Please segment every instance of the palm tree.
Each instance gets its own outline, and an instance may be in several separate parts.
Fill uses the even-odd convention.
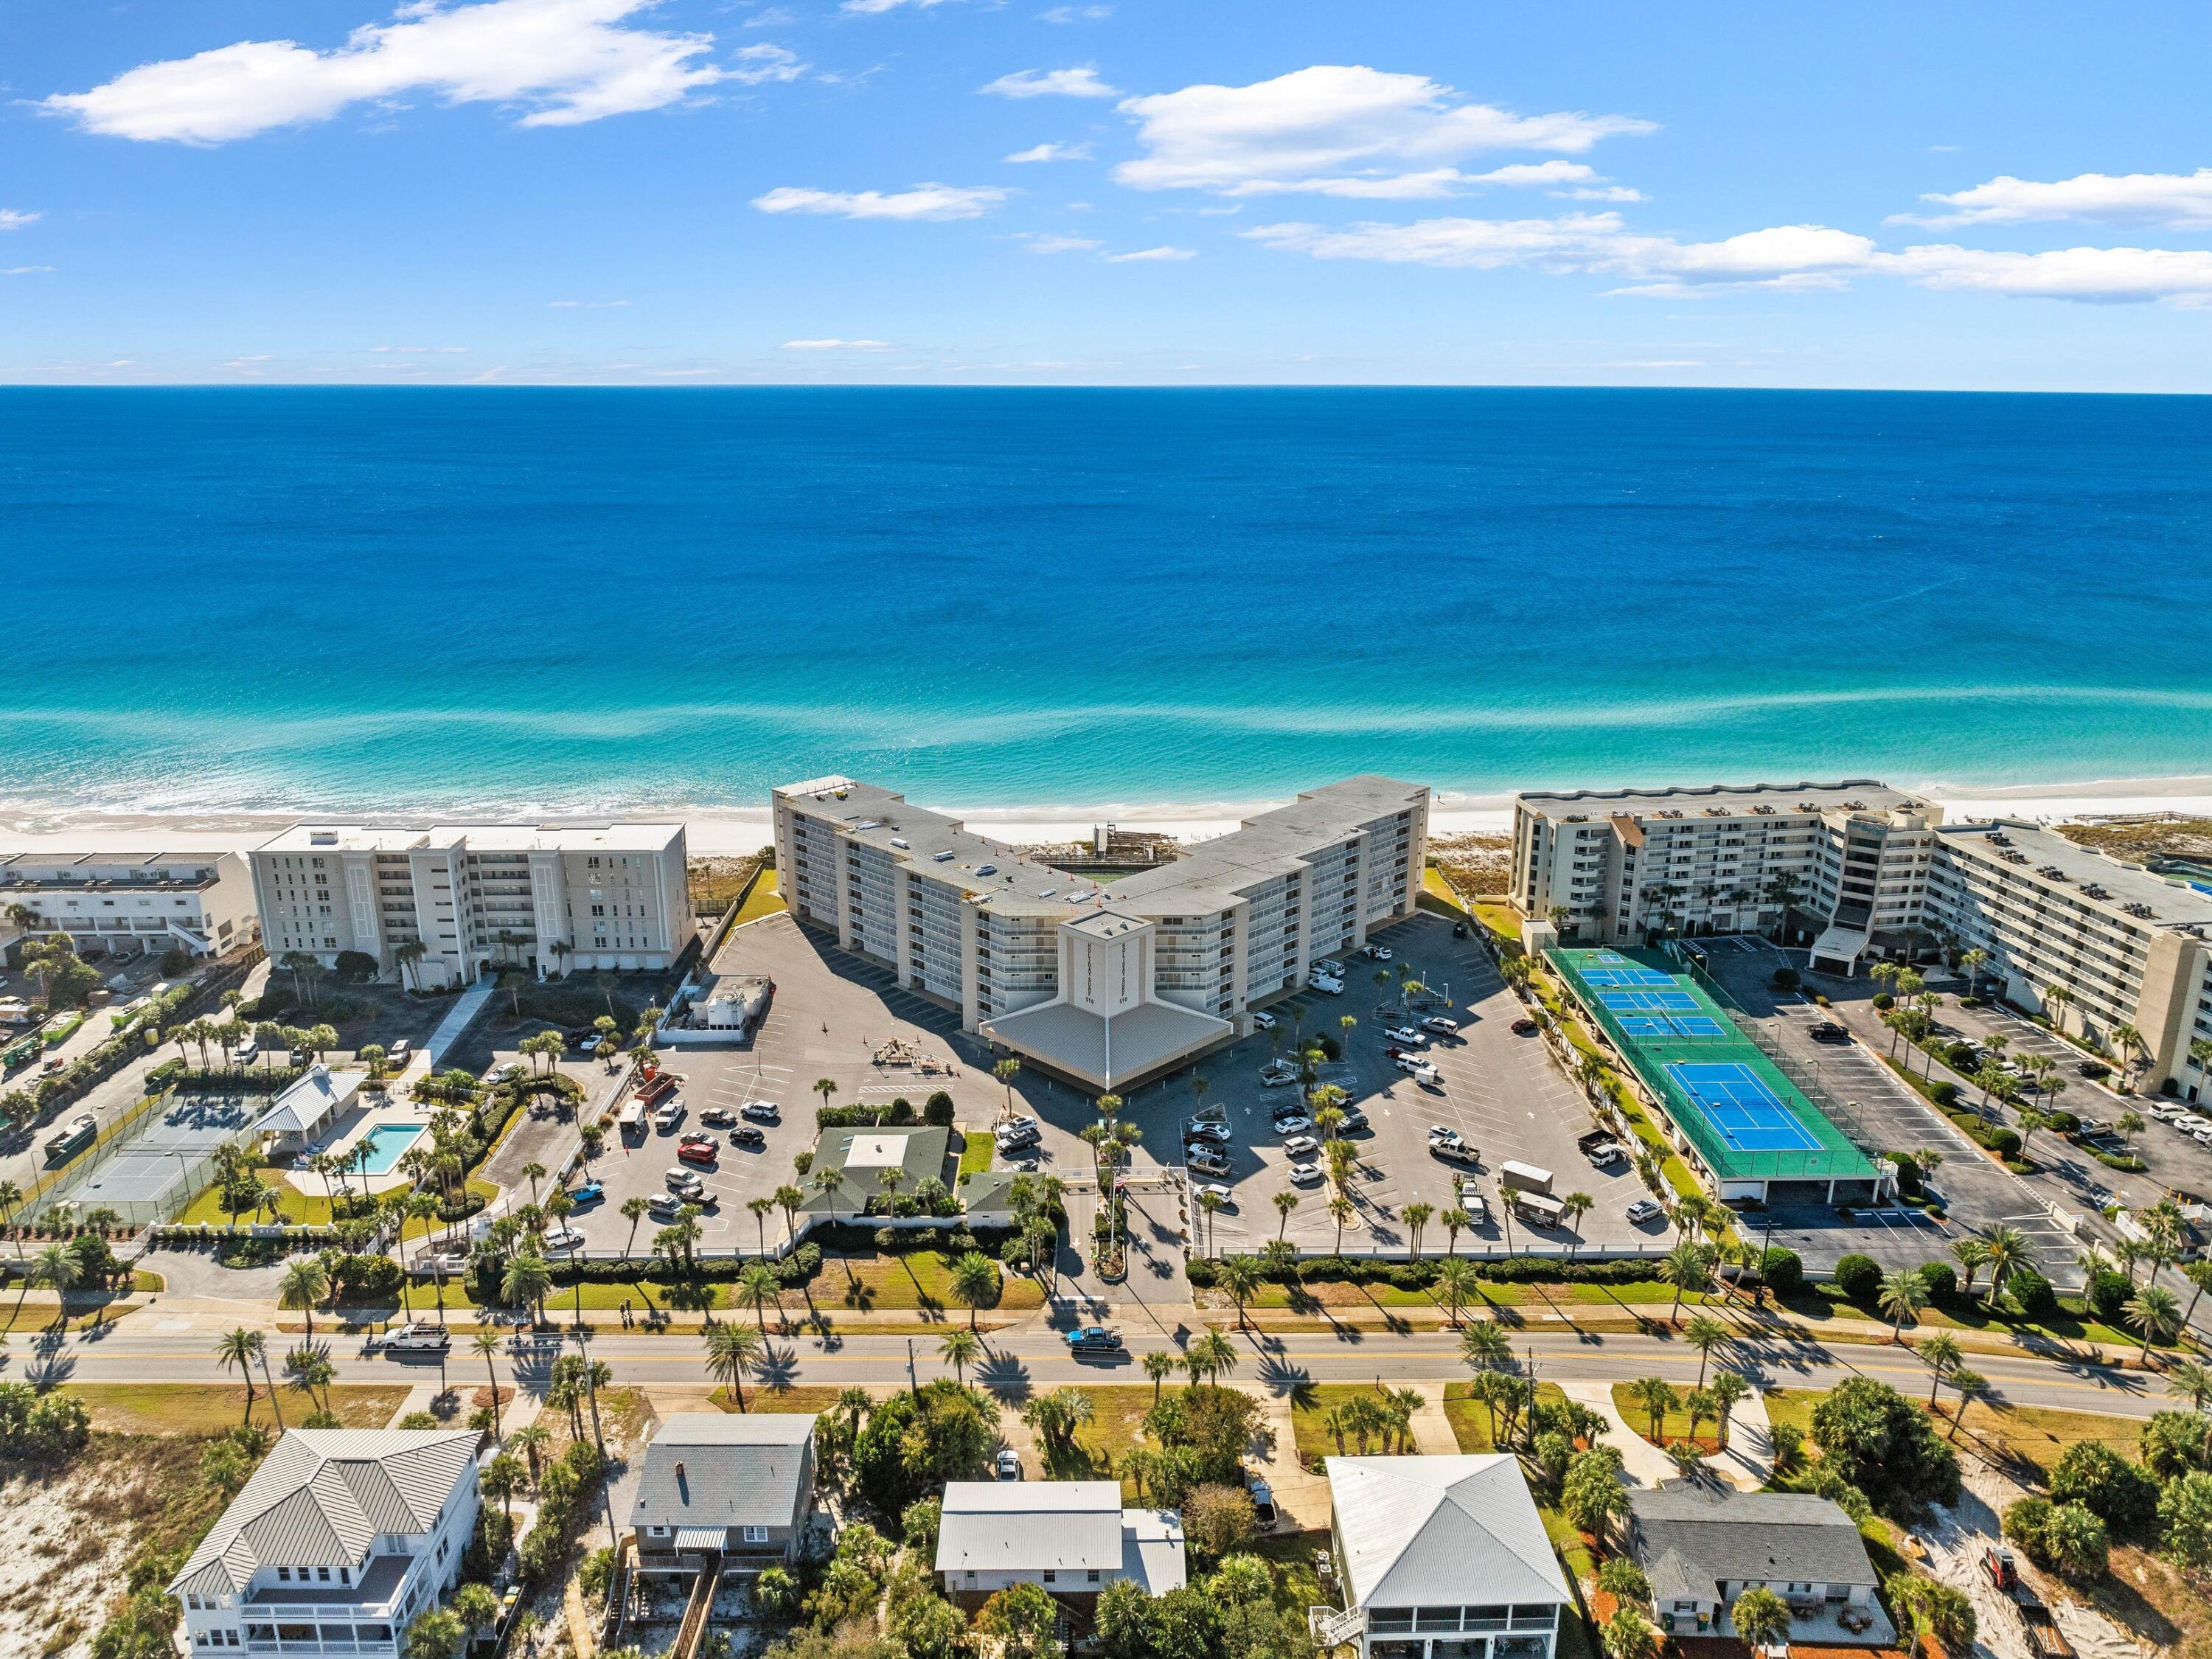
[[[1211,1381],[1234,1372],[1239,1363],[1239,1358],[1233,1345],[1218,1330],[1210,1330],[1190,1346],[1186,1353],[1186,1364],[1197,1360],[1203,1374]]]
[[[1979,947],[1972,947],[1962,953],[1959,960],[1959,966],[1966,970],[1969,976],[1968,995],[1977,995],[1978,992],[1978,975],[1980,971],[1993,958],[1988,951]]]
[[[543,1303],[552,1284],[550,1268],[543,1258],[526,1249],[508,1258],[501,1279],[501,1296],[508,1305],[531,1309],[534,1323],[543,1323]]]
[[[970,1310],[971,1331],[975,1329],[979,1308],[993,1302],[999,1293],[999,1271],[997,1264],[978,1251],[970,1250],[963,1255],[953,1265],[951,1278],[951,1291]]]
[[[306,1337],[313,1340],[313,1315],[314,1307],[330,1293],[330,1276],[320,1261],[313,1256],[296,1258],[287,1268],[279,1283],[279,1305],[299,1304],[306,1314]]]
[[[1445,1294],[1448,1315],[1454,1326],[1460,1324],[1460,1311],[1470,1292],[1477,1284],[1479,1277],[1473,1263],[1450,1256],[1438,1269],[1434,1287]]]
[[[1448,1258],[1455,1257],[1456,1237],[1459,1231],[1471,1224],[1471,1217],[1466,1210],[1455,1206],[1443,1211],[1437,1218],[1447,1230],[1448,1238]]]
[[[1742,1591],[1729,1611],[1736,1636],[1757,1653],[1787,1640],[1791,1617],[1786,1602],[1772,1590],[1759,1586]]]
[[[1711,1350],[1728,1340],[1728,1328],[1717,1319],[1703,1314],[1692,1316],[1685,1328],[1685,1339],[1700,1352],[1700,1367],[1697,1387],[1703,1389]]]
[[[1012,1097],[1012,1083],[1021,1071],[1022,1063],[1018,1058],[1010,1056],[996,1061],[992,1067],[993,1077],[1003,1085],[1005,1091],[1003,1115],[1010,1120],[1013,1115],[1013,1104]]]
[[[717,1378],[732,1395],[740,1413],[746,1409],[742,1383],[743,1375],[757,1362],[763,1340],[759,1332],[735,1322],[716,1323],[707,1330],[705,1364],[711,1376]]]
[[[1655,1444],[1660,1443],[1665,1415],[1680,1406],[1680,1397],[1674,1387],[1664,1379],[1654,1376],[1640,1379],[1631,1385],[1630,1395],[1647,1413],[1650,1426],[1648,1437]]]
[[[976,1334],[951,1327],[940,1340],[940,1357],[955,1369],[956,1382],[964,1384],[964,1367],[978,1359],[983,1346]]]
[[[1893,1340],[1901,1343],[1901,1328],[1906,1319],[1915,1317],[1928,1304],[1929,1295],[1926,1281],[1917,1270],[1889,1273],[1882,1280],[1877,1299],[1880,1308],[1893,1317]]]
[[[1699,1247],[1686,1239],[1678,1242],[1658,1265],[1657,1277],[1674,1287],[1674,1294],[1669,1321],[1679,1317],[1681,1298],[1686,1291],[1703,1291],[1711,1281],[1706,1255]]]
[[[1990,1286],[1984,1306],[1999,1296],[2012,1272],[2027,1261],[2026,1237],[2017,1229],[2005,1224],[1990,1229],[1984,1236],[1983,1259],[1990,1272]]]
[[[2050,1126],[2051,1118],[2035,1105],[2021,1107],[2016,1115],[2021,1139],[2020,1156],[2023,1162],[2028,1161],[2028,1149],[2034,1133]]]
[[[260,1332],[238,1326],[218,1339],[215,1352],[221,1369],[238,1370],[245,1385],[245,1421],[249,1422],[255,1394],[251,1369],[255,1359],[264,1355],[264,1340]]]
[[[1142,1364],[1146,1376],[1153,1382],[1155,1389],[1155,1406],[1158,1404],[1164,1381],[1176,1370],[1176,1362],[1172,1355],[1164,1351],[1154,1351],[1145,1355]]]
[[[737,1289],[739,1297],[755,1307],[762,1334],[765,1338],[765,1306],[773,1300],[778,1306],[781,1316],[781,1290],[783,1283],[779,1273],[764,1261],[757,1261],[746,1266],[738,1280]]]
[[[1571,1192],[1560,1200],[1563,1216],[1574,1233],[1574,1241],[1570,1249],[1571,1261],[1579,1246],[1579,1221],[1595,1204],[1591,1194],[1581,1192]]]
[[[1919,1356],[1930,1367],[1931,1384],[1929,1404],[1931,1408],[1935,1406],[1938,1389],[1948,1375],[1963,1362],[1963,1352],[1958,1341],[1948,1332],[1939,1331],[1918,1345]]]
[[[1197,1195],[1197,1207],[1206,1219],[1205,1233],[1211,1238],[1215,1217],[1226,1202],[1219,1193],[1208,1189],[1200,1190]]]
[[[481,1329],[472,1339],[471,1346],[485,1361],[489,1384],[494,1424],[493,1432],[495,1441],[501,1438],[499,1389],[494,1360],[501,1344],[501,1339],[495,1331]]]
[[[787,1241],[795,1239],[796,1209],[804,1202],[805,1195],[800,1188],[787,1182],[778,1187],[771,1195],[773,1201],[786,1213]]]
[[[2051,1016],[2053,1025],[2063,1032],[2064,1028],[2064,1009],[2075,1000],[2074,992],[2062,984],[2053,982],[2043,988],[2043,1000],[2047,1008],[2052,1011]]]
[[[1435,1213],[1435,1206],[1424,1201],[1416,1200],[1405,1206],[1400,1213],[1408,1227],[1410,1256],[1417,1261],[1419,1258],[1420,1243],[1425,1227]]]
[[[766,1215],[775,1208],[775,1201],[771,1196],[758,1196],[748,1200],[744,1207],[755,1217],[757,1224],[757,1238],[760,1255],[765,1257],[764,1223]]]
[[[1285,1237],[1289,1216],[1299,1205],[1299,1195],[1294,1191],[1286,1189],[1273,1195],[1273,1202],[1279,1213],[1279,1240]]]
[[[61,1243],[46,1244],[32,1260],[25,1273],[26,1285],[53,1290],[58,1298],[57,1321],[65,1326],[68,1316],[66,1300],[68,1292],[81,1280],[83,1271],[80,1258]]]
[[[821,1096],[824,1110],[830,1106],[832,1097],[838,1091],[838,1085],[833,1079],[823,1077],[817,1079],[812,1086],[812,1091]]]
[[[1720,1450],[1725,1452],[1729,1446],[1730,1419],[1734,1408],[1753,1392],[1752,1386],[1745,1377],[1735,1371],[1721,1370],[1715,1374],[1707,1392],[1714,1404]]]
[[[1355,1218],[1356,1212],[1350,1200],[1340,1192],[1329,1200],[1326,1207],[1335,1226],[1335,1243],[1333,1254],[1340,1256],[1342,1232],[1346,1225]]]
[[[2126,1302],[2124,1310],[2127,1321],[2142,1333],[2143,1340],[2139,1358],[2147,1363],[2149,1346],[2154,1340],[2161,1343],[2170,1339],[2179,1328],[2180,1315],[2178,1299],[2171,1291],[2148,1285]]]
[[[1988,1261],[1988,1247],[1984,1242],[1976,1237],[1969,1237],[1953,1241],[1948,1248],[1964,1270],[1961,1294],[1971,1300],[1975,1273]]]
[[[2178,1396],[2189,1396],[2192,1411],[2203,1412],[2207,1396],[2212,1396],[2212,1368],[2195,1359],[2178,1359],[2168,1364],[2164,1380],[2168,1390]]]
[[[635,1195],[623,1201],[618,1212],[630,1222],[630,1231],[625,1241],[623,1260],[628,1261],[634,1245],[635,1235],[641,1220],[648,1212],[648,1202],[643,1195]]]
[[[11,1233],[15,1232],[14,1215],[23,1197],[22,1189],[13,1180],[0,1180],[0,1217],[3,1217],[6,1226]],[[24,1254],[21,1237],[18,1234],[15,1239],[16,1253],[20,1262]]]
[[[520,1428],[509,1440],[510,1446],[521,1451],[526,1460],[531,1485],[534,1489],[538,1486],[541,1474],[541,1458],[550,1447],[552,1437],[550,1430],[542,1422],[532,1422]]]
[[[1231,1296],[1237,1308],[1239,1329],[1246,1328],[1246,1303],[1258,1290],[1262,1281],[1261,1264],[1251,1255],[1231,1255],[1221,1261],[1217,1270],[1218,1281]]]

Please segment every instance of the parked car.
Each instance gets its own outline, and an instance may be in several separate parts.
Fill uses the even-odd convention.
[[[672,1191],[688,1196],[704,1192],[704,1185],[702,1177],[693,1170],[678,1166],[665,1171],[665,1182]]]
[[[1326,1177],[1319,1164],[1312,1163],[1293,1163],[1289,1166],[1288,1176],[1293,1185],[1305,1186],[1320,1184]]]
[[[1018,1455],[1011,1449],[1002,1449],[995,1456],[994,1468],[999,1480],[1006,1481],[1019,1481],[1023,1477],[1023,1470]]]
[[[1262,1011],[1250,1011],[1249,1018],[1255,1029],[1264,1031],[1274,1030],[1278,1023],[1274,1014]]]
[[[1849,1031],[1841,1024],[1832,1021],[1824,1021],[1814,1024],[1809,1030],[1813,1040],[1826,1042],[1844,1042],[1849,1041]]]
[[[1290,1135],[1304,1133],[1312,1130],[1315,1125],[1310,1118],[1302,1114],[1291,1114],[1274,1118],[1272,1126],[1278,1134]]]
[[[483,1075],[483,1082],[489,1083],[501,1083],[521,1075],[525,1067],[518,1061],[509,1061],[493,1067]]]
[[[1066,1335],[1066,1346],[1074,1352],[1118,1351],[1122,1347],[1121,1338],[1112,1328],[1094,1325],[1071,1330]]]
[[[580,1249],[586,1242],[584,1235],[577,1229],[563,1226],[553,1230],[545,1234],[542,1241],[543,1248],[551,1251],[567,1251]]]
[[[678,1158],[689,1162],[714,1163],[719,1156],[719,1144],[713,1139],[701,1135],[688,1136],[678,1146]]]
[[[1356,1107],[1341,1108],[1341,1117],[1338,1126],[1339,1134],[1349,1134],[1370,1127],[1370,1121],[1363,1110]]]
[[[1660,1205],[1650,1198],[1639,1198],[1630,1203],[1626,1209],[1626,1217],[1632,1224],[1640,1225],[1664,1218],[1665,1212]]]
[[[1203,1140],[1221,1144],[1227,1144],[1232,1138],[1229,1128],[1225,1124],[1209,1121],[1191,1121],[1185,1124],[1182,1133],[1186,1142]]]
[[[1529,1036],[1536,1034],[1539,1029],[1537,1023],[1533,1018],[1525,1016],[1514,1019],[1510,1029],[1515,1035]]]
[[[673,1131],[685,1115],[685,1105],[680,1094],[670,1094],[654,1112],[654,1121],[662,1132]]]
[[[1229,1188],[1218,1184],[1202,1184],[1193,1188],[1193,1198],[1199,1199],[1210,1195],[1217,1200],[1220,1207],[1234,1211],[1237,1206],[1233,1193]]]
[[[1461,1194],[1461,1207],[1467,1212],[1471,1225],[1478,1227],[1486,1225],[1488,1222],[1486,1204],[1481,1194],[1468,1189]]]
[[[1231,1167],[1226,1153],[1207,1143],[1200,1142],[1186,1146],[1184,1152],[1186,1164],[1192,1170],[1215,1176],[1227,1176],[1231,1172]]]
[[[1456,1036],[1460,1029],[1455,1022],[1445,1016],[1427,1016],[1420,1023],[1423,1029],[1435,1034],[1447,1036]]]
[[[1425,1086],[1437,1086],[1441,1081],[1440,1073],[1432,1064],[1410,1054],[1401,1054],[1395,1059],[1394,1063],[1401,1069],[1414,1078],[1417,1083]]]
[[[745,1118],[759,1122],[773,1124],[780,1122],[780,1109],[776,1103],[764,1100],[750,1100],[744,1103],[739,1109]]]
[[[449,1330],[438,1325],[427,1323],[406,1323],[392,1328],[376,1345],[385,1353],[442,1352],[450,1348],[453,1338]]]
[[[1294,1159],[1299,1159],[1317,1154],[1320,1150],[1320,1142],[1311,1134],[1296,1134],[1286,1139],[1283,1144],[1283,1150],[1287,1156]]]
[[[1344,965],[1340,961],[1332,958],[1322,958],[1313,963],[1313,971],[1316,975],[1337,979],[1341,979],[1344,973]]]
[[[1036,1145],[1041,1138],[1039,1133],[1033,1126],[1021,1125],[1002,1126],[996,1133],[994,1139],[1000,1152],[1010,1152]]]
[[[1296,1068],[1286,1061],[1273,1061],[1262,1067],[1260,1077],[1262,1086],[1270,1088],[1285,1086],[1298,1082],[1298,1075]]]
[[[1443,1160],[1473,1165],[1480,1163],[1480,1149],[1455,1133],[1445,1138],[1431,1138],[1429,1150],[1431,1155]]]
[[[1268,1483],[1256,1477],[1249,1477],[1246,1488],[1252,1504],[1255,1526],[1262,1532],[1273,1530],[1279,1520],[1279,1515]]]
[[[1370,944],[1363,947],[1361,953],[1366,958],[1378,962],[1388,963],[1394,959],[1394,953],[1389,947]]]
[[[1422,1045],[1426,1041],[1422,1032],[1412,1027],[1401,1026],[1386,1028],[1383,1034],[1389,1042],[1410,1048]]]
[[[738,1126],[729,1132],[728,1138],[730,1144],[749,1150],[759,1151],[765,1150],[767,1143],[764,1133],[756,1126],[748,1124]]]
[[[1322,994],[1330,995],[1342,995],[1344,989],[1343,982],[1337,979],[1316,975],[1309,981],[1310,988]]]
[[[1625,1149],[1615,1142],[1603,1141],[1588,1149],[1586,1155],[1593,1167],[1603,1169],[1615,1163],[1626,1161],[1628,1156]]]
[[[595,1179],[586,1181],[568,1193],[572,1206],[581,1207],[603,1201],[605,1189],[600,1182]]]
[[[240,1065],[250,1064],[258,1058],[259,1052],[258,1040],[251,1036],[247,1036],[234,1049],[234,1057]]]
[[[671,1192],[651,1194],[647,1200],[647,1212],[657,1221],[664,1223],[672,1222],[677,1218],[684,1200]]]
[[[413,1046],[410,1040],[403,1037],[396,1040],[386,1047],[386,1064],[394,1068],[403,1068],[412,1060]]]
[[[729,1127],[736,1121],[735,1115],[728,1109],[720,1106],[711,1106],[702,1110],[702,1123],[707,1126],[718,1128]]]

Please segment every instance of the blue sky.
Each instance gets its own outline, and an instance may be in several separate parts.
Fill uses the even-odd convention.
[[[2212,389],[2212,144],[2201,113],[2212,8],[2143,4],[2119,22],[2078,4],[1493,4],[1460,0],[1112,1],[740,0],[15,0],[0,15],[0,380],[11,382],[1034,383],[1398,382],[1953,387],[2189,392]]]

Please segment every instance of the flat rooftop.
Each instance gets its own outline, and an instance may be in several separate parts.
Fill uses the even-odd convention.
[[[1874,780],[1844,780],[1832,782],[1760,783],[1741,785],[1678,786],[1644,789],[1525,792],[1516,797],[1516,805],[1554,822],[1578,817],[1597,819],[1618,814],[1646,817],[1673,810],[1686,817],[1750,815],[1759,807],[1771,807],[1776,817],[1785,813],[1864,811],[1883,813],[1899,809],[1941,812],[1934,804]]]
[[[1297,870],[1333,844],[1347,843],[1364,825],[1419,805],[1429,793],[1425,787],[1370,773],[1301,793],[1294,802],[1247,820],[1234,832],[1190,846],[1176,861],[1116,880],[1108,891],[1109,903],[1140,901],[1146,913],[1208,908],[1205,901],[1218,898],[1217,909],[1246,887]]]
[[[2039,873],[2045,881],[2060,881],[2086,902],[2124,909],[2131,903],[2148,907],[2154,915],[2131,920],[2193,931],[2212,928],[2212,894],[2135,864],[2122,862],[2036,824],[2008,820],[1941,825],[1942,844],[1985,858],[1994,858],[2024,878]],[[2002,858],[2007,851],[2019,855],[2019,862]]]
[[[303,823],[295,824],[255,850],[266,853],[398,852],[453,849],[479,852],[574,851],[660,852],[684,833],[681,822],[592,819],[550,821],[534,824],[504,823]]]
[[[137,852],[66,853],[27,853],[0,858],[0,886],[21,885],[88,889],[96,884],[114,888],[140,887],[199,888],[215,884],[221,878],[220,861],[229,854],[214,852]]]
[[[1006,844],[967,830],[959,819],[915,805],[895,792],[840,775],[781,787],[775,792],[813,815],[836,823],[853,840],[883,849],[921,872],[988,902],[994,911],[1060,915],[1099,897],[1100,885],[1028,859]]]

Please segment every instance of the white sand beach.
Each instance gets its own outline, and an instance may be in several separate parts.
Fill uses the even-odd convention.
[[[0,800],[0,854],[58,849],[205,851],[243,850],[260,844],[308,814],[234,813],[126,814]],[[2212,775],[2192,775],[1972,787],[1896,781],[1941,803],[1949,818],[2000,816],[2046,823],[2096,816],[2164,812],[2212,816]],[[980,833],[1022,845],[1088,840],[1103,823],[1193,842],[1229,832],[1252,814],[1284,803],[1278,799],[946,808]],[[634,820],[683,819],[694,855],[726,856],[754,852],[769,839],[769,810],[679,805],[623,812]],[[1439,789],[1431,817],[1431,835],[1503,833],[1511,823],[1511,793],[1465,793]],[[390,815],[394,823],[431,822],[421,812]]]

